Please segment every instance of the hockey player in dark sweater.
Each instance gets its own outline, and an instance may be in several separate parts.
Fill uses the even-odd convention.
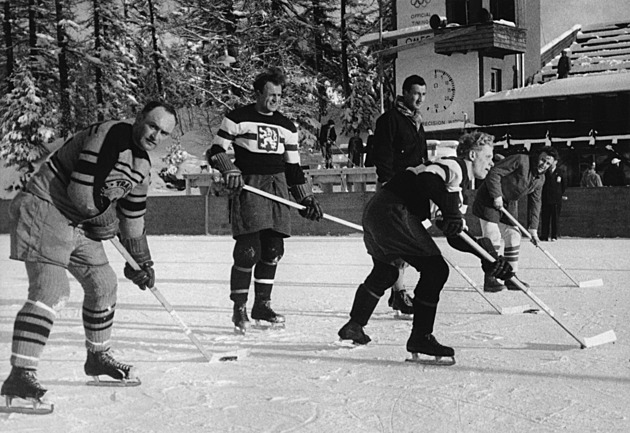
[[[435,357],[450,357],[454,359],[454,350],[438,343],[433,335],[434,325],[440,293],[449,276],[449,269],[438,247],[424,226],[431,217],[431,201],[437,206],[441,214],[435,222],[454,247],[470,252],[462,244],[457,236],[466,228],[462,211],[464,192],[469,188],[473,178],[484,179],[493,164],[493,137],[483,132],[463,135],[458,146],[458,157],[442,158],[433,163],[411,167],[395,175],[366,205],[363,216],[364,242],[373,262],[373,269],[358,289],[350,313],[350,321],[343,326],[338,333],[342,340],[351,340],[356,344],[366,344],[371,340],[363,330],[385,290],[391,286],[398,277],[398,268],[392,264],[401,259],[413,266],[421,275],[414,292],[413,308],[414,312],[412,331],[407,343],[407,350],[413,354],[423,354]],[[497,256],[490,242],[480,242],[498,261],[482,263],[485,270],[496,275],[511,276],[511,269],[505,260]]]
[[[226,115],[206,155],[210,164],[223,174],[227,188],[233,192],[230,212],[233,237],[236,241],[233,253],[234,262],[230,277],[230,299],[234,302],[232,319],[237,333],[245,333],[249,323],[246,305],[253,273],[255,297],[251,315],[254,320],[267,322],[269,326],[284,326],[285,317],[271,308],[271,297],[277,266],[284,253],[284,239],[291,235],[290,207],[241,189],[245,184],[286,199],[292,194],[295,200],[306,207],[300,214],[309,220],[320,220],[323,213],[301,168],[298,147],[298,132],[293,122],[279,111],[285,77],[279,69],[271,69],[258,75],[254,82],[256,102],[233,110]],[[234,149],[235,159],[233,163],[226,152],[231,145]]]

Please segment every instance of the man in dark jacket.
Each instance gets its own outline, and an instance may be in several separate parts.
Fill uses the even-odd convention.
[[[557,240],[559,231],[559,216],[561,209],[562,201],[567,199],[564,195],[567,185],[566,179],[563,172],[557,168],[557,161],[555,161],[550,169],[545,175],[545,180],[542,191],[541,218],[541,240],[546,241],[550,240],[553,241]]]
[[[415,167],[428,161],[428,155],[427,146],[420,108],[426,97],[426,82],[421,76],[411,75],[404,80],[402,88],[402,95],[397,95],[393,107],[377,118],[375,133],[372,139],[373,147],[370,151],[370,159],[376,167],[378,183],[377,188],[385,184],[396,174],[403,171],[408,167]],[[403,282],[403,274],[404,265],[401,261],[401,269],[400,276],[393,288],[389,303],[395,311],[399,311],[405,314],[412,314],[413,310],[409,299],[405,294]]]

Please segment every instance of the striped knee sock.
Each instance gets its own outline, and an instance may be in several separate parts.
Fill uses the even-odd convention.
[[[115,304],[105,307],[99,307],[89,306],[84,303],[83,308],[83,322],[86,338],[86,347],[91,351],[97,352],[109,350],[110,340],[115,311]]]
[[[46,344],[56,316],[56,312],[49,306],[41,302],[28,300],[17,314],[14,324],[14,329],[12,343],[12,351],[10,362],[12,366],[31,369],[36,369],[43,350]]]
[[[243,305],[247,303],[250,283],[251,282],[252,268],[246,268],[233,265],[231,270],[230,287],[230,298],[235,304]]]
[[[277,264],[273,263],[265,262],[261,260],[255,265],[254,276],[255,296],[256,300],[269,300],[273,286],[277,267]]]
[[[515,273],[518,271],[518,261],[520,249],[520,245],[517,245],[513,246],[506,246],[504,255],[509,264],[511,265]]]

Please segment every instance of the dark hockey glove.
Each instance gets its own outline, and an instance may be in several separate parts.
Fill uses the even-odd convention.
[[[82,227],[86,237],[95,241],[109,240],[115,237],[119,230],[119,220],[116,213],[116,204],[111,202],[107,209],[98,215],[95,216],[82,222]]]
[[[436,220],[436,225],[443,233],[447,238],[454,237],[463,231],[465,226],[465,221],[461,215],[443,215],[442,220]]]
[[[223,176],[225,184],[225,188],[231,193],[236,193],[240,191],[244,185],[241,171],[237,168],[225,152],[220,152],[207,159],[214,169],[215,168],[221,172]]]
[[[485,274],[504,280],[510,279],[515,275],[513,269],[507,260],[502,256],[498,255],[494,246],[488,238],[483,237],[476,239],[477,243],[493,257],[496,261],[492,262],[482,259],[481,262],[482,268]]]
[[[140,270],[135,270],[126,262],[124,269],[124,274],[126,278],[130,280],[135,284],[142,290],[153,287],[155,283],[155,273],[153,267],[152,267],[154,263],[151,261],[146,261],[140,268]]]
[[[311,195],[304,198],[300,203],[306,208],[299,211],[301,216],[310,220],[316,221],[320,221],[323,215],[321,207],[315,197]]]
[[[126,263],[124,269],[124,275],[142,290],[153,287],[155,280],[155,273],[153,269],[153,263],[145,233],[141,237],[121,239],[121,243],[133,258],[140,268],[139,270],[134,269],[130,264]]]

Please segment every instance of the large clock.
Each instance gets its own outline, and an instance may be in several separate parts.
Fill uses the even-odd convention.
[[[427,85],[427,111],[431,113],[438,113],[446,110],[453,102],[455,95],[455,83],[450,74],[443,70],[437,69],[431,71],[430,75],[426,81]]]

